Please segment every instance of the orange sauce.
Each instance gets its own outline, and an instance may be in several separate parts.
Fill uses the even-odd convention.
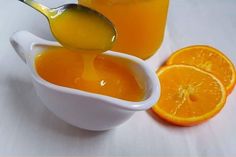
[[[154,54],[156,50],[160,47],[163,38],[167,15],[169,0],[79,0],[79,3],[94,9],[100,12],[106,16],[115,25],[117,32],[117,39],[112,50],[129,54],[136,56],[140,58],[145,59],[149,57]]]
[[[55,47],[51,47],[39,54],[35,59],[35,66],[38,74],[45,80],[54,84],[61,86],[82,90],[89,92],[105,95],[113,97],[130,101],[141,101],[144,96],[144,90],[138,83],[132,73],[132,72],[127,69],[127,67],[122,66],[122,62],[117,62],[114,58],[110,56],[100,55],[95,56],[92,65],[93,73],[91,77],[91,69],[89,73],[85,74],[88,69],[86,68],[90,68],[90,65],[85,67],[86,59],[82,56],[88,52],[79,51],[81,52],[74,51],[70,51],[64,48]]]
[[[116,31],[112,23],[107,19],[99,14],[95,11],[89,10],[86,7],[77,5],[72,5],[71,7],[69,6],[66,8],[61,9],[56,12],[52,12],[49,19],[51,30],[54,35],[59,42],[65,47],[71,49],[76,49],[91,51],[89,50],[94,50],[102,52],[111,49],[116,38]]]

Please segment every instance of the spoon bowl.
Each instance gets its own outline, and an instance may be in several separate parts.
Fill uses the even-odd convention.
[[[60,6],[56,8],[49,8],[39,3],[32,0],[19,0],[22,2],[30,6],[46,16],[49,22],[52,33],[59,43],[65,47],[70,49],[92,51],[103,52],[111,49],[116,39],[116,30],[114,26],[109,19],[108,19],[100,13],[87,7],[81,5],[75,4],[67,4]]]

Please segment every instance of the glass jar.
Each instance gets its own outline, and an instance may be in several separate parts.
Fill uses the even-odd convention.
[[[117,30],[117,40],[112,50],[115,51],[130,54],[136,56],[140,58],[145,59],[153,55],[160,46],[162,42],[164,34],[166,22],[169,0],[79,0],[79,3],[88,7],[95,9],[103,14],[112,21],[115,26]]]

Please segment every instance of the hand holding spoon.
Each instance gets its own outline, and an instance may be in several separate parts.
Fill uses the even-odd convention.
[[[112,23],[104,16],[98,12],[81,5],[73,4],[68,4],[61,6],[57,8],[53,8],[51,9],[36,2],[32,0],[19,0],[22,2],[30,6],[46,16],[50,25],[51,30],[55,38],[65,47],[74,49],[79,50],[94,51],[98,51],[103,52],[112,48],[114,42],[116,38],[116,31]]]

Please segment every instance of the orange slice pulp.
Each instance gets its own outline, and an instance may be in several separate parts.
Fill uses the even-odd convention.
[[[157,74],[160,80],[161,88],[161,95],[159,101],[153,107],[154,112],[158,114],[162,118],[174,124],[184,126],[191,126],[200,123],[209,119],[218,113],[223,107],[225,103],[227,95],[224,86],[219,79],[210,73],[200,69],[193,66],[185,65],[171,65],[169,66],[165,66],[158,71]]]

